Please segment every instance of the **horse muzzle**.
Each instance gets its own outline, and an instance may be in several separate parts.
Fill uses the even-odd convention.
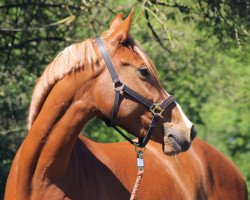
[[[171,126],[164,131],[164,147],[163,149],[165,154],[168,155],[175,155],[181,152],[185,152],[186,151],[190,148],[192,141],[195,137],[197,133],[195,128],[193,125],[190,130],[182,129],[177,127]]]

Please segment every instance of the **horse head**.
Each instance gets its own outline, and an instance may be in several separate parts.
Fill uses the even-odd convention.
[[[140,47],[129,34],[133,15],[133,9],[129,15],[123,22],[122,18],[122,14],[118,14],[112,22],[109,30],[101,34],[101,38],[112,61],[113,66],[121,82],[131,88],[145,98],[152,102],[161,102],[170,95],[162,87],[156,74],[155,67]],[[178,103],[174,101],[163,111],[155,129],[152,135],[152,139],[163,144],[163,152],[168,155],[174,155],[180,152],[188,150],[196,134],[196,131],[193,125],[186,116]],[[146,135],[152,120],[152,110],[149,109],[125,92],[121,91],[121,97],[119,100],[119,107],[116,118],[116,124],[134,135],[134,136],[144,138]],[[95,109],[99,117],[104,120],[110,119],[112,116],[114,101],[114,84],[111,78],[110,73],[103,59],[103,56],[98,49],[97,45],[95,45],[95,50],[100,67],[99,74],[96,78],[94,89],[96,107]]]

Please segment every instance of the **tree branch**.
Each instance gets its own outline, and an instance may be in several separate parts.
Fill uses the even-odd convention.
[[[151,31],[153,35],[154,36],[161,47],[168,52],[171,53],[171,51],[163,45],[163,44],[160,38],[156,32],[155,31],[150,21],[148,11],[146,10],[145,10],[144,14],[145,12],[145,18],[146,16],[148,26]]]
[[[170,7],[174,8],[178,8],[181,12],[188,13],[190,12],[190,8],[189,7],[180,5],[176,3],[175,4],[171,4],[164,2],[160,2],[156,0],[152,0],[154,1],[149,1],[153,4],[156,4],[157,5]]]
[[[14,128],[16,129],[12,129],[4,131],[0,131],[0,135],[4,135],[15,132],[25,131],[27,129],[25,128]]]

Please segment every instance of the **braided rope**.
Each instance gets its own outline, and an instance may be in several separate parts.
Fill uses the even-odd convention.
[[[136,195],[138,190],[138,188],[142,179],[142,178],[144,171],[145,170],[139,170],[137,176],[135,184],[132,192],[130,198],[130,200],[135,200],[136,199]]]

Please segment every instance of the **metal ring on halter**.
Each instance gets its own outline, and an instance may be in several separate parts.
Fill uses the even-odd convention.
[[[143,152],[143,154],[146,150],[146,147],[144,146],[145,147],[140,147],[135,145],[135,151],[138,152]]]
[[[161,115],[164,111],[165,109],[162,108],[159,103],[156,103],[154,107],[151,109],[149,110],[151,111],[153,115],[157,114]]]
[[[119,81],[120,82],[113,83],[114,90],[117,91],[122,91],[122,87],[125,85],[123,83]]]
[[[123,85],[123,82],[122,84],[119,80],[118,82],[114,82],[113,85],[114,88],[116,88]]]

